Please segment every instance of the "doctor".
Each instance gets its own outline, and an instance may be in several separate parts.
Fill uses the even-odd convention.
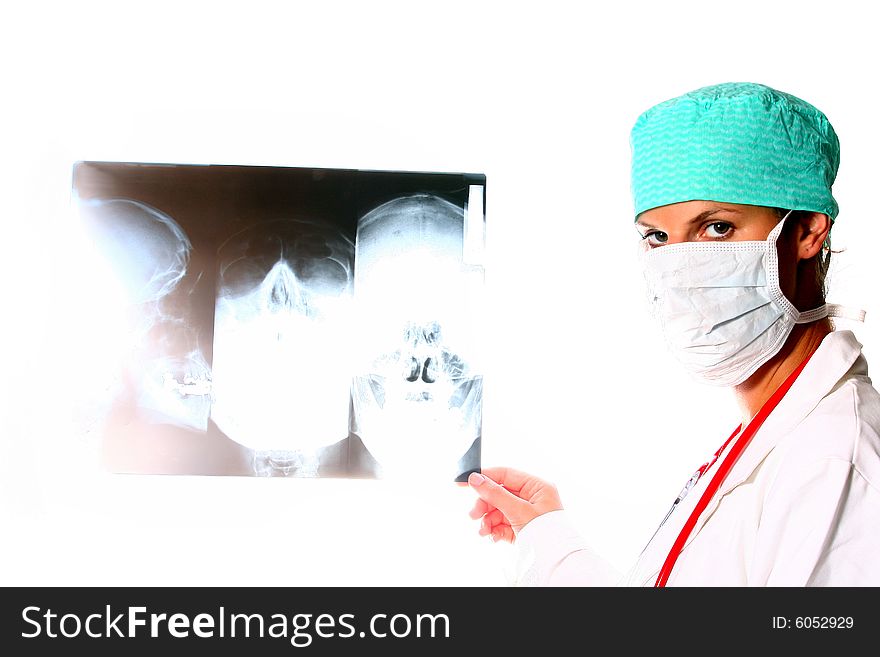
[[[829,316],[858,314],[825,303],[824,281],[830,255],[827,238],[839,208],[830,190],[839,164],[839,141],[827,118],[811,104],[759,84],[731,83],[702,88],[644,111],[632,129],[632,185],[637,226],[644,246],[643,264],[654,308],[669,346],[683,366],[706,383],[731,387],[741,411],[742,423],[690,478],[631,571],[624,577],[593,552],[568,523],[555,487],[537,477],[507,468],[490,468],[471,475],[468,482],[479,498],[470,516],[481,521],[480,533],[496,540],[515,541],[518,548],[518,584],[544,585],[878,586],[880,579],[880,395],[872,386],[860,345],[851,331],[835,330]]]

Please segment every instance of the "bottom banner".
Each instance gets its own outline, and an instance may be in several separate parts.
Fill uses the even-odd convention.
[[[27,649],[87,650],[91,654],[115,654],[121,649],[143,647],[162,650],[163,655],[224,647],[277,655],[304,650],[311,654],[351,654],[379,650],[384,654],[412,654],[414,650],[472,650],[479,647],[494,651],[559,650],[660,646],[692,648],[694,641],[712,641],[728,648],[787,647],[809,644],[810,648],[856,646],[873,637],[873,613],[866,589],[588,589],[382,588],[6,588],[0,606],[4,654],[18,654]]]

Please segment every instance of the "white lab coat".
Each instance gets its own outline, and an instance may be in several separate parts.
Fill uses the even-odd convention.
[[[784,398],[760,427],[697,522],[669,577],[668,585],[709,586],[880,586],[880,394],[872,387],[860,345],[851,331],[835,331],[827,336]],[[591,550],[566,519],[564,511],[549,512],[531,521],[518,533],[517,585],[653,585],[675,539],[734,441],[709,468],[652,539],[626,578]]]

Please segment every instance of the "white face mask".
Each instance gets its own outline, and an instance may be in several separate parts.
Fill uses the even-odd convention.
[[[830,315],[827,304],[805,312],[799,312],[780,290],[776,241],[790,212],[774,227],[765,241],[693,242],[678,243],[648,250],[643,256],[643,264],[653,308],[660,319],[665,337],[676,357],[694,376],[708,383],[721,386],[735,386],[744,381],[780,350],[796,324],[813,322]]]

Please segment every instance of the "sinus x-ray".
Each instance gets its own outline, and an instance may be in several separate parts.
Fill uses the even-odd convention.
[[[485,216],[485,176],[477,175],[290,168],[79,162],[74,166],[73,195],[77,218],[92,248],[84,257],[95,280],[92,293],[104,295],[120,356],[107,376],[109,397],[98,419],[106,466],[116,472],[318,477],[375,477],[408,476],[462,479],[480,467]]]

